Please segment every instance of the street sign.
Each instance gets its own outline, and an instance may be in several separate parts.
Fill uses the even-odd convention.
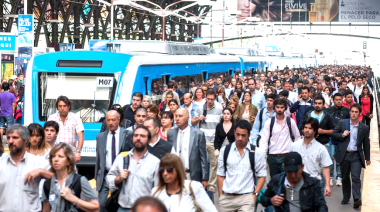
[[[0,35],[0,51],[15,51],[16,45],[16,36],[12,35]]]

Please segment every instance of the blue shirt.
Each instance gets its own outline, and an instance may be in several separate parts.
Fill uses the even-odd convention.
[[[251,135],[250,140],[251,138],[251,144],[256,146],[256,141],[259,134],[261,134],[264,128],[264,126],[267,120],[273,117],[275,117],[276,113],[273,109],[273,111],[272,114],[269,113],[267,109],[268,108],[264,108],[263,113],[261,125],[261,129],[259,132],[260,124],[260,114],[261,110],[259,110],[254,123],[251,131]]]
[[[350,135],[350,141],[348,147],[347,146],[347,151],[357,151],[357,138],[359,122],[354,126],[351,121],[350,119],[350,132],[349,137]]]
[[[319,123],[321,123],[321,119],[323,116],[323,110],[322,113],[318,115],[314,113],[316,112],[314,111],[312,111],[310,115],[312,116],[310,117],[317,119]]]
[[[261,108],[265,107],[266,102],[264,94],[259,91],[256,88],[254,93],[251,97],[251,103],[258,108],[257,109],[257,110],[261,110]],[[242,94],[241,98],[240,99],[239,104],[242,104],[244,95]]]

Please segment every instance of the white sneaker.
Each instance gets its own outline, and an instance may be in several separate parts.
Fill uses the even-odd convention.
[[[333,186],[334,184],[334,178],[330,178],[330,186]]]
[[[342,186],[342,180],[339,176],[336,181],[336,185],[338,186]]]

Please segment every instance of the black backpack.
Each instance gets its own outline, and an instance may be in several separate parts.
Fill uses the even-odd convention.
[[[120,188],[113,192],[112,192],[110,197],[107,199],[105,208],[106,208],[107,211],[116,211],[118,210],[120,206],[118,202],[118,200],[121,190],[123,194],[125,193],[125,180],[123,180],[121,187],[121,189]],[[122,154],[124,159],[123,168],[124,169],[128,169],[129,167],[129,152],[123,152],[119,153]]]
[[[255,146],[251,144],[251,152],[250,150],[249,155],[250,163],[253,174],[254,181],[256,182],[255,165]],[[225,172],[227,172],[227,161],[228,157],[232,144],[233,143],[226,145],[223,157],[224,165]]]
[[[262,128],[263,114],[263,112],[265,108],[263,108],[260,110],[259,121],[260,125],[259,126],[259,132],[258,130],[259,134]],[[257,138],[256,143],[257,147],[259,147],[259,142],[261,138],[261,137],[260,133]]]
[[[272,135],[273,128],[275,121],[275,117],[273,117],[271,118],[270,129],[270,133],[268,141],[268,156],[269,154],[269,150],[270,142]],[[294,143],[295,139],[295,138],[292,132],[291,125],[291,121],[290,117],[286,117],[286,122],[288,126],[291,138]]]
[[[81,190],[81,180],[80,180],[82,176],[78,174],[74,174],[73,180],[69,188],[74,191],[74,195],[79,198],[80,198]],[[46,196],[49,197],[50,193],[51,179],[47,179],[44,183],[43,186],[43,190]],[[65,211],[69,211],[70,210],[71,202],[70,204],[67,200],[65,203]],[[81,212],[84,211],[77,207],[78,212]]]

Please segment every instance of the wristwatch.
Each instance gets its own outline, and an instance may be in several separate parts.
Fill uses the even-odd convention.
[[[253,193],[254,195],[259,196],[259,193]]]
[[[76,150],[77,153],[81,153],[81,150]]]

